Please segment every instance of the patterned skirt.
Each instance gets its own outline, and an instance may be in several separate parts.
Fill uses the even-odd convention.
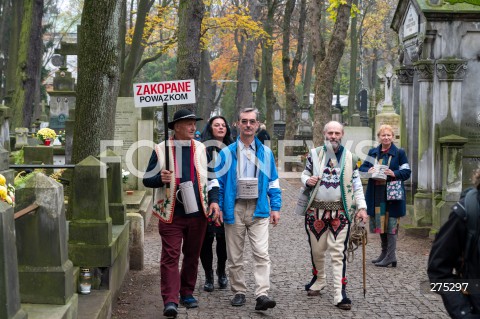
[[[374,210],[375,214],[374,217],[369,219],[370,229],[371,233],[376,233],[397,234],[399,225],[399,218],[395,217],[389,217],[389,216],[386,198],[386,184],[380,184],[374,186]]]

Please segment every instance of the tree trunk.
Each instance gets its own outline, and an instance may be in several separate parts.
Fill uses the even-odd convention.
[[[24,10],[24,0],[13,1],[12,13],[11,11],[10,35],[10,39],[8,49],[7,61],[6,74],[6,94],[11,95],[15,89],[17,65],[18,60],[19,42],[23,16]]]
[[[282,65],[283,75],[285,85],[286,99],[286,118],[288,119],[286,123],[285,136],[285,140],[293,140],[297,126],[297,107],[299,105],[295,90],[295,84],[299,66],[301,61],[301,57],[303,52],[304,30],[306,19],[306,0],[302,0],[300,4],[300,9],[299,24],[297,36],[297,44],[295,56],[290,67],[290,42],[291,30],[292,16],[295,6],[295,0],[287,0],[285,7],[283,30]],[[288,151],[285,155],[289,155]]]
[[[7,62],[9,58],[9,45],[11,40],[13,39],[11,35],[12,23],[15,18],[12,14],[12,0],[0,0],[0,56],[4,56],[0,60],[0,102],[3,100],[7,93],[6,86],[7,71],[6,73],[7,66]]]
[[[338,67],[345,48],[345,41],[347,34],[350,18],[350,12],[352,0],[346,0],[346,4],[340,4],[337,11],[337,16],[331,38],[328,44],[326,56],[316,69],[315,97],[314,110],[314,120],[313,137],[315,145],[323,144],[323,128],[325,124],[331,120],[331,110],[333,86]]]
[[[133,96],[133,81],[136,69],[142,57],[145,48],[143,38],[146,19],[152,5],[151,0],[139,0],[137,10],[137,17],[131,44],[121,77],[119,95],[123,97]]]
[[[347,122],[351,123],[352,116],[355,112],[355,106],[357,91],[357,70],[358,48],[357,23],[357,14],[352,19],[352,23],[350,33],[351,55],[350,61],[349,84],[348,112],[348,120]],[[358,5],[358,0],[353,0],[352,3],[354,6]]]
[[[276,101],[274,94],[273,77],[273,45],[268,45],[264,40],[263,49],[263,56],[264,72],[262,76],[265,88],[266,106],[265,118],[266,124],[266,129],[273,138],[274,128],[274,108]],[[267,18],[264,24],[264,29],[267,34],[271,37],[273,36],[273,28],[274,22],[275,12],[278,6],[278,0],[268,0],[267,3],[268,10],[267,14]]]
[[[12,110],[13,114],[12,127],[29,127],[32,121],[33,109],[35,98],[35,90],[39,88],[38,82],[40,82],[40,71],[43,51],[42,44],[42,32],[43,0],[26,0],[24,3],[19,42],[18,52],[14,53],[18,56],[14,89],[12,100]]]
[[[255,51],[258,43],[257,40],[248,38],[243,36],[238,37],[238,32],[236,32],[236,44],[239,56],[239,60],[237,70],[237,89],[235,99],[236,110],[235,113],[235,120],[240,109],[253,106],[253,96],[251,90],[250,81],[255,78],[254,69]],[[254,21],[258,21],[260,14],[260,6],[257,0],[249,0],[249,7],[251,16]]]
[[[312,42],[309,42],[307,52],[305,71],[304,83],[303,88],[303,96],[308,100],[305,102],[309,103],[309,99],[311,91],[312,73],[314,64],[312,48]]]
[[[176,74],[178,80],[187,79],[191,79],[195,80],[196,86],[196,92],[197,102],[199,96],[198,92],[199,88],[198,84],[200,71],[201,55],[200,41],[201,33],[201,26],[205,10],[204,5],[202,0],[180,0],[179,7],[178,38],[177,63],[177,69]],[[196,108],[196,104],[191,104],[182,106],[194,111]]]
[[[123,7],[126,2],[114,0],[105,0],[103,1],[85,1],[81,22],[82,26],[79,33],[79,41],[78,64],[79,69],[73,146],[72,163],[78,163],[90,155],[95,156],[100,153],[100,140],[114,140],[115,113],[119,87],[120,33]]]
[[[197,124],[199,130],[202,131],[202,128],[206,125],[207,121],[210,117],[211,112],[215,109],[215,99],[216,85],[212,81],[212,76],[210,66],[210,53],[206,50],[201,51],[201,67],[199,83],[199,96],[198,103],[197,114],[205,120]]]

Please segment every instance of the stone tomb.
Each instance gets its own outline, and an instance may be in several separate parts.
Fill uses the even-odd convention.
[[[29,318],[27,314],[21,307],[18,271],[18,265],[16,245],[16,238],[13,207],[0,200],[0,241],[3,245],[0,245],[0,262],[1,266],[0,277],[0,318],[11,319],[24,319]]]
[[[480,110],[478,106],[478,83],[480,79],[480,62],[477,55],[480,50],[480,11],[478,5],[466,3],[449,3],[445,1],[411,0],[399,2],[392,23],[392,28],[398,33],[401,52],[399,58],[401,65],[396,71],[400,80],[401,92],[402,128],[405,128],[407,138],[402,140],[402,146],[408,149],[407,153],[412,164],[412,178],[415,191],[413,222],[417,225],[430,225],[440,218],[436,215],[441,213],[437,208],[440,202],[453,200],[446,197],[444,176],[448,173],[449,165],[445,165],[444,160],[450,158],[457,158],[454,162],[458,163],[457,157],[444,156],[444,147],[451,149],[451,143],[455,144],[454,149],[462,150],[462,165],[454,165],[461,170],[463,188],[471,185],[470,179],[473,169],[479,167],[480,141]],[[456,143],[462,137],[468,141],[463,145]]]
[[[89,156],[75,166],[73,180],[73,188],[71,192],[69,204],[72,208],[72,216],[69,223],[69,236],[68,241],[69,257],[76,266],[102,269],[102,273],[100,286],[105,287],[111,291],[111,300],[115,299],[124,277],[128,271],[128,258],[129,224],[123,217],[124,224],[118,225],[113,224],[110,214],[108,193],[116,190],[109,190],[106,175],[106,165],[93,156]],[[118,198],[118,194],[114,197]]]

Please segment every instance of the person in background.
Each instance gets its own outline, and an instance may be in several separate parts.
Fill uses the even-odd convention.
[[[369,178],[366,192],[367,210],[370,220],[370,231],[376,233],[380,234],[381,242],[381,252],[379,256],[372,261],[377,267],[386,267],[390,265],[395,268],[397,264],[396,251],[396,247],[399,223],[400,217],[406,216],[406,200],[404,195],[402,200],[387,200],[387,182],[394,181],[402,181],[401,186],[405,195],[405,191],[403,182],[410,178],[411,171],[406,154],[404,150],[395,146],[393,142],[394,138],[393,128],[389,125],[381,125],[377,133],[380,145],[370,150],[366,159],[361,166],[359,170],[364,173],[368,173],[370,177],[375,171],[375,165],[377,164],[389,166],[383,173],[387,176],[387,180],[377,180],[373,178]]]
[[[262,144],[264,144],[265,140],[269,140],[271,139],[269,133],[267,132],[265,124],[261,123],[263,124],[260,124],[259,130],[257,134],[257,138],[259,139]]]
[[[178,302],[188,308],[198,308],[198,302],[193,296],[198,270],[198,264],[201,248],[207,225],[208,216],[216,222],[218,215],[218,186],[214,185],[217,180],[209,181],[207,177],[207,154],[205,146],[201,143],[193,139],[196,129],[196,121],[202,120],[187,109],[181,109],[175,113],[172,121],[168,123],[168,128],[174,131],[174,135],[167,142],[169,158],[169,168],[165,164],[165,141],[157,145],[152,153],[143,181],[144,186],[155,189],[155,201],[153,207],[153,214],[159,218],[158,228],[162,243],[160,266],[161,280],[160,286],[164,307],[163,315],[170,318],[178,316]],[[176,195],[180,185],[192,185],[189,198],[180,198],[182,194]],[[179,257],[183,254],[181,271],[179,271]],[[184,205],[188,199],[191,207]],[[169,193],[166,187],[169,183]]]
[[[212,246],[215,238],[216,238],[217,267],[216,271],[218,278],[218,283],[219,289],[223,289],[227,288],[228,280],[225,270],[226,266],[227,255],[225,237],[225,230],[223,224],[209,222],[203,243],[200,257],[206,278],[203,290],[211,293],[214,289],[213,252]],[[214,174],[213,166],[220,150],[224,147],[230,145],[232,141],[230,129],[227,120],[222,116],[218,116],[211,117],[202,134],[202,141],[206,144],[209,163],[209,172]]]
[[[234,142],[237,139],[238,135],[238,130],[237,123],[235,122],[233,122],[231,128],[231,136]]]
[[[325,254],[328,249],[331,257],[331,266],[333,274],[334,296],[334,304],[342,310],[350,310],[352,302],[347,296],[346,291],[347,279],[346,275],[347,249],[350,233],[350,228],[354,218],[365,222],[368,218],[362,185],[356,165],[357,161],[356,156],[341,145],[342,138],[344,134],[343,125],[335,120],[326,124],[323,131],[325,140],[324,145],[312,150],[307,157],[306,166],[301,176],[302,183],[311,190],[310,196],[305,215],[305,227],[309,241],[314,277],[305,287],[308,296],[319,296],[321,291],[326,287]]]
[[[245,293],[247,289],[244,272],[244,258],[245,234],[248,238],[252,249],[254,263],[255,293],[256,301],[255,310],[265,310],[276,307],[276,302],[267,295],[270,288],[270,267],[271,263],[268,251],[269,243],[269,222],[276,226],[279,221],[280,215],[279,211],[282,203],[280,186],[273,153],[269,148],[261,144],[255,136],[258,125],[258,111],[253,108],[247,108],[240,111],[238,119],[238,126],[240,135],[236,142],[222,149],[217,160],[215,172],[219,183],[219,189],[220,221],[225,221],[225,228],[231,289],[235,295],[231,301],[231,306],[243,306],[246,301]]]
[[[431,283],[428,288],[440,293],[445,307],[451,318],[480,318],[480,241],[480,169],[473,171],[472,180],[474,187],[466,190],[462,193],[459,201],[454,205],[447,221],[442,225],[433,242],[429,256],[427,273]]]
[[[195,140],[200,141],[201,141],[201,135],[200,131],[196,131],[194,137]]]

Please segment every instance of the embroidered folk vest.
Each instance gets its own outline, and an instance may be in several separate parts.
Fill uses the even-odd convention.
[[[356,165],[356,160],[351,152],[344,148],[345,155],[342,158],[340,176],[340,183],[341,199],[346,212],[347,217],[350,222],[356,211],[356,205],[354,196],[353,185],[353,175],[354,165]],[[324,159],[325,155],[325,145],[312,150],[312,154],[315,151],[318,156],[318,160],[319,170],[321,173],[324,169],[326,164]],[[310,195],[308,204],[307,209],[310,207],[320,186],[320,183],[317,183]],[[317,159],[312,157],[313,161]]]
[[[176,193],[177,189],[176,180],[176,174],[174,162],[174,141],[171,137],[168,144],[169,154],[169,170],[173,172],[169,189],[164,186],[154,190],[153,214],[165,223],[171,223],[173,219],[176,199]],[[193,139],[194,163],[196,170],[200,199],[205,216],[208,217],[208,196],[207,159],[205,145]],[[160,166],[160,170],[166,169],[165,166],[165,141],[156,145],[155,149]]]

